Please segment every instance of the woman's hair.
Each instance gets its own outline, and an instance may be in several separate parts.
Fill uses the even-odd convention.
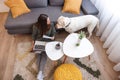
[[[37,26],[40,31],[41,36],[43,36],[43,34],[44,34],[49,30],[48,26],[49,26],[47,23],[48,15],[44,14],[40,14],[39,18],[38,19],[38,20],[35,25],[36,25],[36,28]]]

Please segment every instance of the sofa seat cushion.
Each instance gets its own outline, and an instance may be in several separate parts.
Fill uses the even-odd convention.
[[[76,15],[77,14],[67,13],[63,13],[61,12],[62,8],[62,7],[57,6],[59,7],[55,6],[57,7],[51,6],[50,5],[47,9],[47,10],[46,14],[51,18],[49,19],[53,22],[56,22],[58,18],[58,17],[62,16],[71,17],[75,17],[83,15],[83,14],[82,10],[81,13]]]
[[[17,18],[13,19],[11,15],[11,14],[10,12],[6,21],[5,28],[9,30],[20,29],[28,29],[29,27],[29,30],[32,26],[37,20],[40,14],[47,14],[50,18],[51,22],[56,22],[59,16],[64,15],[62,16],[73,17],[83,15],[82,10],[80,14],[76,15],[77,14],[66,13],[62,13],[61,11],[62,7],[58,6],[59,7],[49,6],[48,7],[38,8],[31,8],[31,12],[29,14],[25,14]]]
[[[32,33],[32,28],[27,28],[29,29],[11,29],[7,31],[9,34],[17,34],[15,33],[20,34]]]
[[[49,0],[24,0],[28,7],[31,8],[43,7],[47,7],[48,1]]]

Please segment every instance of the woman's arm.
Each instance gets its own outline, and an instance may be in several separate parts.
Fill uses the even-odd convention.
[[[32,32],[32,38],[34,42],[36,39],[37,33],[37,29],[35,25],[33,25]]]
[[[47,34],[43,35],[43,38],[54,40],[55,38],[56,29],[55,28],[53,23],[51,23],[49,31],[48,30]]]
[[[55,39],[55,37],[56,32],[55,25],[54,23],[51,23],[51,29],[52,27],[51,34]]]
[[[34,46],[37,34],[37,29],[35,25],[33,25],[32,30],[32,40],[33,38],[32,45],[32,50],[30,51],[32,51]]]
[[[48,38],[50,39],[53,40],[55,39],[56,30],[54,26],[54,22],[53,24],[52,22],[50,28],[49,33],[50,31],[49,36],[43,36]]]

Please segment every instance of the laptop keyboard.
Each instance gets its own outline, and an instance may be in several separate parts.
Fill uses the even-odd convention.
[[[35,49],[38,50],[45,50],[45,46],[43,45],[35,45]]]

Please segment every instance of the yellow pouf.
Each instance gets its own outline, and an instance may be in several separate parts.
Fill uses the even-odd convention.
[[[55,70],[54,75],[54,80],[82,80],[82,75],[79,68],[78,69],[75,65],[71,64],[63,64],[61,65]]]

